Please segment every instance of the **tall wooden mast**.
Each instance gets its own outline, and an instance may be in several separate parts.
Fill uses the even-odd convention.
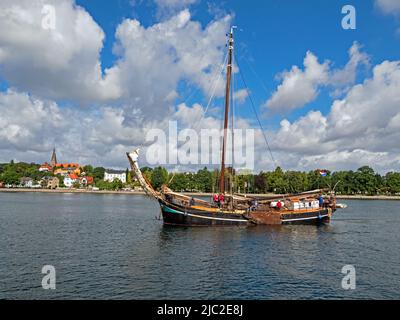
[[[229,34],[228,47],[228,56],[227,73],[226,82],[225,105],[224,128],[223,138],[222,155],[221,163],[220,184],[220,192],[221,194],[225,193],[225,157],[227,141],[227,134],[229,114],[230,87],[231,85],[232,65],[233,47],[234,43],[233,36],[233,31],[234,27],[232,27]]]

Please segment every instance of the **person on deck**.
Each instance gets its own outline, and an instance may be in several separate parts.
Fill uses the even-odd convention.
[[[224,203],[224,195],[221,193],[219,196],[219,206],[222,207]]]
[[[190,206],[194,206],[195,205],[195,201],[193,197],[190,199]]]
[[[213,197],[214,204],[218,206],[219,208],[219,199],[218,194],[214,194]]]
[[[215,194],[213,196],[213,200],[216,204],[218,201],[218,196],[219,195]]]
[[[318,199],[319,203],[319,207],[323,207],[324,201],[324,199],[322,195],[320,195],[320,197]]]
[[[329,200],[328,207],[333,208],[335,207],[336,203],[336,201],[334,197],[332,196],[330,196]]]
[[[279,211],[282,207],[282,203],[279,201],[278,200],[276,207]]]
[[[252,201],[251,208],[250,207],[251,211],[253,211],[257,210],[258,205],[258,201],[255,199]]]

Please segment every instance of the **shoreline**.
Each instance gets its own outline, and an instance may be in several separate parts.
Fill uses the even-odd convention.
[[[98,191],[78,189],[40,189],[18,188],[0,188],[0,192],[9,193],[31,192],[32,193],[66,193],[89,194],[105,194],[128,195],[145,195],[145,191],[122,191],[100,190]],[[389,196],[379,195],[375,196],[353,195],[337,195],[337,199],[362,200],[400,200],[400,196]],[[211,196],[214,194],[210,193],[182,192],[183,194],[191,196]],[[268,196],[273,194],[247,194],[250,196]]]

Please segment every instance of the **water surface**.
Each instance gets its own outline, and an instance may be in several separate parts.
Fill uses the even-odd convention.
[[[156,202],[143,196],[118,195],[23,193],[0,193],[0,298],[13,299],[280,299],[329,299],[342,298],[361,299],[365,298],[382,299],[400,298],[400,201],[365,201],[346,200],[348,208],[339,212],[329,226],[298,226],[199,228],[164,227],[156,218],[160,210]],[[356,266],[356,290],[342,290],[342,267],[349,264]],[[49,265],[56,267],[56,290],[44,290],[41,286],[43,265]]]

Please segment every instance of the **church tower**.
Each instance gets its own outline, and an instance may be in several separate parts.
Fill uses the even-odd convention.
[[[54,147],[51,159],[51,166],[52,166],[54,167],[57,163],[56,152]]]

